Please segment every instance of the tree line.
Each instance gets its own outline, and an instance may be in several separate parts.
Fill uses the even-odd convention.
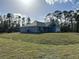
[[[7,15],[2,16],[4,17],[0,16],[0,32],[19,32],[20,25],[19,21],[20,23],[20,19],[17,24],[17,21],[13,21],[12,17],[13,19],[13,15],[11,13],[7,13]],[[18,16],[18,19],[22,18],[20,17],[22,16]]]
[[[61,30],[61,32],[79,32],[79,10],[76,10],[76,11],[70,10],[70,11],[59,11],[59,10],[57,10],[52,13],[49,13],[46,15],[46,19],[45,20],[47,20],[47,17],[49,17],[50,18],[50,20],[59,20],[60,30]],[[50,16],[50,17],[49,16]]]
[[[59,20],[59,23],[61,32],[79,32],[79,10],[73,11],[74,10],[66,11],[61,11],[57,10],[52,13],[48,13],[45,17],[45,20],[49,19],[48,18],[48,16],[50,20]],[[3,18],[1,15],[0,18],[0,32],[19,32],[20,30],[20,23],[21,19],[20,21],[21,18],[23,20],[22,23],[26,21],[24,21],[25,18],[23,16],[23,18],[20,16],[16,17],[18,18],[18,21],[13,21],[14,19],[13,20],[14,16],[10,13],[7,13],[6,17],[4,14]],[[30,16],[28,19],[28,24],[30,21]]]

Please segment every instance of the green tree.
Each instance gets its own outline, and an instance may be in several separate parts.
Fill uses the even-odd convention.
[[[76,12],[74,16],[75,18],[76,23],[77,21],[77,30],[75,31],[79,32],[79,10],[76,10]]]
[[[7,27],[8,28],[6,28],[8,32],[11,32],[12,25],[11,21],[12,23],[12,15],[13,14],[9,13],[7,15],[7,24],[6,22]]]

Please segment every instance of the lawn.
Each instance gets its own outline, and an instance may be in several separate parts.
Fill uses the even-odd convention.
[[[0,34],[0,59],[79,59],[79,34],[77,33],[52,33],[36,34],[29,34],[13,33],[2,33],[4,34]]]

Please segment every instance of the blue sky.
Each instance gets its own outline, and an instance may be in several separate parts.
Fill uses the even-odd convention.
[[[74,9],[78,8],[79,1],[77,0],[36,0],[35,4],[31,3],[30,4],[26,6],[27,5],[22,5],[25,3],[23,2],[19,2],[20,0],[15,1],[17,0],[0,0],[0,13],[3,14],[10,12],[13,13],[20,13],[27,16],[28,18],[28,16],[32,18],[34,20],[38,20],[42,21],[45,15],[50,12],[54,12],[56,10],[62,10],[60,11],[67,10],[76,10]],[[24,1],[27,2],[27,0]],[[21,1],[22,1],[23,0],[21,0]],[[29,6],[30,5],[32,6]]]

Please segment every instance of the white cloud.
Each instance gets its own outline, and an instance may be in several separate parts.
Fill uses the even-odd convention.
[[[51,5],[54,4],[54,0],[45,0],[47,3]]]
[[[68,2],[68,0],[64,0],[63,2],[66,3],[64,2]]]
[[[72,2],[72,0],[45,0],[46,2],[47,3],[51,5],[55,4],[56,3],[63,3]]]

